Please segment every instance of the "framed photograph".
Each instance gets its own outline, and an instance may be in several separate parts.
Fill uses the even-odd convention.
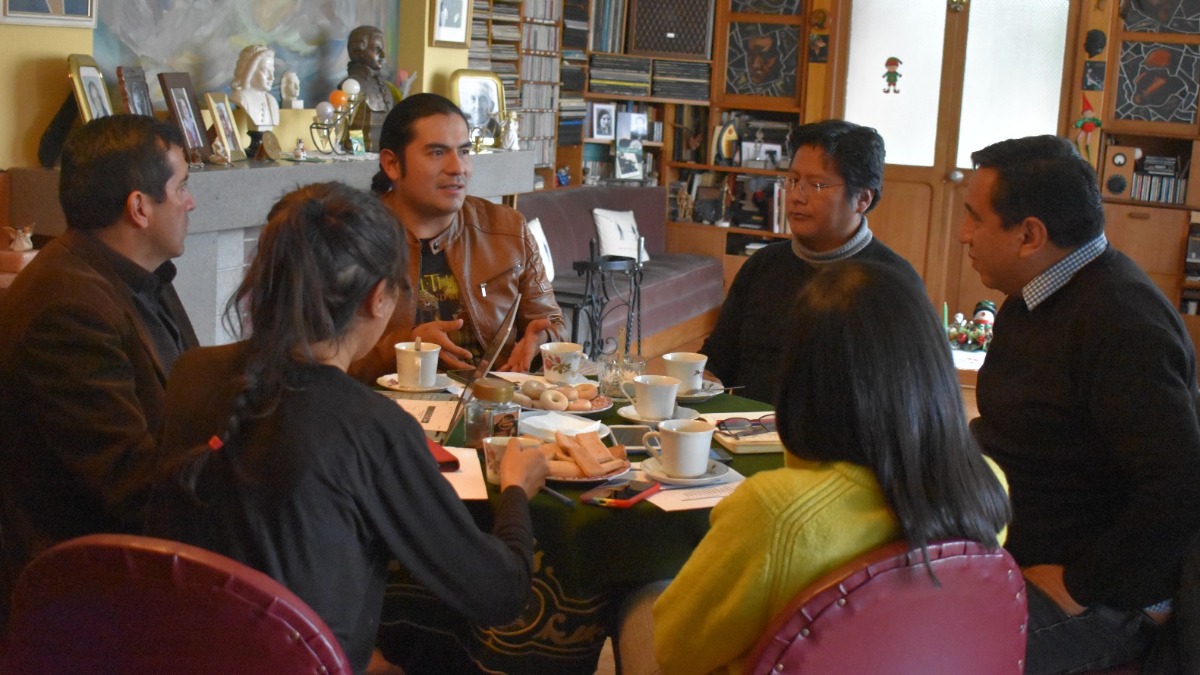
[[[799,49],[800,26],[772,23],[730,22],[723,85],[720,89],[725,95],[739,96],[747,105],[757,102],[770,104],[771,100],[799,101],[799,85],[798,68],[801,61]]]
[[[430,34],[430,46],[468,49],[470,38],[472,0],[429,0],[431,21]]]
[[[151,101],[149,88],[145,76],[144,69],[140,67],[118,66],[116,71],[126,113],[153,116],[154,112]]]
[[[497,75],[489,71],[471,70],[456,70],[451,76],[450,83],[451,97],[468,118],[468,123],[474,137],[476,128],[484,135],[485,143],[494,142],[499,134],[501,122],[505,116],[503,84]]]
[[[626,139],[645,140],[648,136],[648,122],[646,113],[622,112],[618,112],[617,116],[616,139]]]
[[[211,153],[208,147],[207,136],[197,98],[188,73],[176,72],[174,73],[160,73],[158,76],[164,97],[171,117],[184,134],[187,153],[190,158],[195,150],[202,159]]]
[[[614,103],[595,103],[592,108],[592,138],[598,140],[613,140],[615,136],[616,107]]]
[[[225,150],[229,161],[243,160],[247,158],[246,154],[240,143],[240,132],[235,122],[231,106],[226,94],[218,92],[210,92],[205,95],[206,104],[213,122],[217,138]]]
[[[113,114],[113,108],[102,73],[94,59],[88,55],[72,54],[67,59],[70,78],[81,118],[84,123]]]
[[[768,143],[757,141],[743,141],[741,147],[741,166],[748,168],[775,169],[779,160],[782,156],[782,146],[778,144]]]
[[[0,0],[4,3],[0,15],[0,23],[96,28],[96,0]]]
[[[644,175],[644,152],[641,140],[625,138],[616,140],[615,161],[615,178],[622,179],[641,179]]]

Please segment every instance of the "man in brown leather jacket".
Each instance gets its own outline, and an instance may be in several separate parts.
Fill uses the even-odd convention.
[[[471,169],[467,120],[459,108],[450,100],[434,94],[416,94],[405,99],[392,110],[384,124],[380,141],[380,169],[371,186],[406,229],[410,266],[407,281],[416,292],[403,294],[385,333],[373,350],[351,366],[350,374],[368,382],[395,370],[394,343],[418,338],[441,345],[441,366],[450,369],[468,368],[490,342],[518,292],[521,296],[513,342],[505,348],[498,370],[526,372],[542,343],[566,339],[565,321],[544,272],[536,243],[517,210],[465,195]]]

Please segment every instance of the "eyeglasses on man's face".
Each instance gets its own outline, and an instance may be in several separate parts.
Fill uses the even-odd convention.
[[[789,176],[777,178],[775,182],[776,185],[789,191],[798,189],[804,194],[820,193],[835,187],[844,185],[844,183],[822,183],[811,180]]]
[[[739,417],[733,417],[722,420],[717,423],[717,428],[722,432],[736,438],[740,438],[747,435],[772,432],[776,431],[776,417],[773,413],[754,419]]]

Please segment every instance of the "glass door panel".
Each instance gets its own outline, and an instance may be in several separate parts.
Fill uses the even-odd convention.
[[[971,2],[969,15],[962,102],[956,163],[959,168],[971,168],[970,153],[1004,139],[1057,132],[1070,0],[988,0]]]
[[[846,83],[845,120],[873,127],[885,138],[888,165],[933,166],[935,159],[938,113],[941,94],[945,30],[946,0],[856,0],[852,3],[849,53]]]

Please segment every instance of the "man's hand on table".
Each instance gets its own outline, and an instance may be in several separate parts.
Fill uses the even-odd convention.
[[[513,485],[521,487],[526,493],[527,498],[532,499],[545,484],[545,480],[550,472],[546,459],[539,449],[522,447],[519,443],[514,441],[509,444],[505,451],[501,460],[500,473],[502,491]]]
[[[447,370],[454,370],[469,369],[473,367],[472,358],[470,351],[455,344],[449,336],[449,331],[460,330],[463,326],[463,319],[457,319],[452,321],[432,321],[415,326],[412,331],[413,338],[419,338],[424,342],[436,343],[441,347],[440,362],[445,365]]]
[[[1085,611],[1086,607],[1080,605],[1071,597],[1064,584],[1063,578],[1064,570],[1061,565],[1037,565],[1025,568],[1022,571],[1027,581],[1035,585],[1048,596],[1069,616],[1076,616]]]
[[[545,342],[551,323],[547,318],[533,320],[529,323],[521,340],[516,342],[507,361],[495,370],[503,372],[514,372],[525,373],[529,372],[532,361],[537,354],[541,345]]]

